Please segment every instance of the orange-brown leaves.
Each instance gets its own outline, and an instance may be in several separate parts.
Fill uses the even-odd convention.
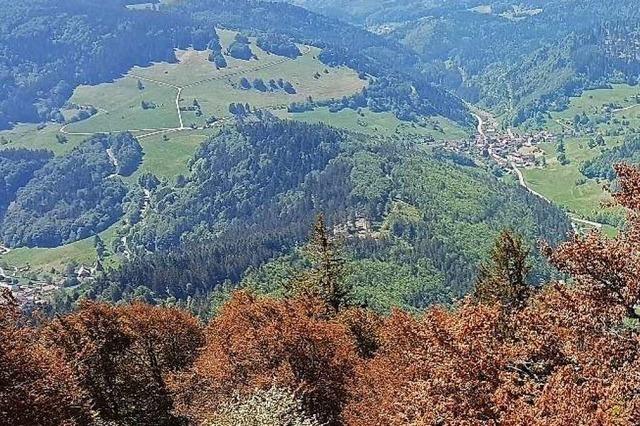
[[[62,350],[69,364],[73,365],[83,387],[91,397],[93,406],[102,419],[123,423],[146,424],[173,424],[176,420],[172,414],[172,400],[164,381],[168,374],[189,367],[203,341],[202,332],[197,321],[187,313],[174,309],[161,308],[138,304],[116,307],[104,304],[87,302],[77,311],[50,323],[42,332],[43,338],[50,346]]]
[[[340,415],[346,396],[346,388],[358,359],[355,346],[346,327],[326,315],[326,306],[322,301],[300,299],[282,300],[259,299],[239,291],[223,308],[220,314],[209,325],[206,332],[207,345],[197,362],[188,382],[186,377],[177,377],[177,383],[187,384],[182,390],[182,410],[192,418],[201,419],[209,417],[236,394],[248,395],[257,389],[267,389],[273,386],[291,390],[302,397],[307,412],[318,415],[321,420],[335,424]]]
[[[640,169],[624,164],[616,165],[619,181],[619,190],[613,197],[619,204],[627,209],[627,229],[623,230],[615,239],[609,239],[597,232],[593,232],[584,237],[577,237],[572,241],[564,244],[550,254],[550,260],[560,269],[570,274],[579,290],[589,297],[598,302],[603,312],[622,314],[632,318],[638,318],[635,308],[640,302]]]
[[[622,206],[631,211],[640,211],[640,169],[637,167],[622,163],[614,166],[617,176],[619,189],[617,193],[613,194],[615,200]]]
[[[19,324],[20,318],[14,307],[0,304],[0,425],[35,425],[50,426],[67,425],[86,425],[92,423],[92,417],[87,396],[80,387],[72,370],[58,351],[47,348],[38,342],[36,332],[32,329]]]
[[[383,343],[375,358],[363,365],[359,372],[357,383],[353,390],[353,401],[347,408],[345,416],[349,424],[362,425],[452,424],[463,419],[472,422],[489,421],[496,417],[489,400],[498,383],[498,373],[504,366],[500,312],[499,308],[465,303],[456,313],[438,309],[431,310],[419,320],[401,312],[395,312],[386,320],[382,331]]]
[[[622,308],[625,314],[634,315],[634,307],[640,300],[640,253],[635,242],[628,239],[626,235],[622,235],[612,240],[602,236],[598,233],[593,232],[584,237],[577,237],[573,240],[560,246],[550,257],[553,264],[563,271],[571,275],[579,289],[600,302],[603,310],[609,311]]]

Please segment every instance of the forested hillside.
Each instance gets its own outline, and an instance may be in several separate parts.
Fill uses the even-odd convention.
[[[636,136],[627,136],[622,145],[606,150],[594,159],[583,164],[580,169],[581,173],[590,178],[600,178],[612,181],[616,178],[614,166],[619,163],[625,162],[633,164],[640,164],[640,137]]]
[[[217,37],[213,28],[200,28],[177,16],[143,11],[131,11],[116,2],[100,2],[92,0],[74,0],[61,2],[54,0],[40,0],[18,3],[7,0],[1,0],[0,5],[0,88],[0,129],[5,128],[12,122],[34,122],[50,120],[64,121],[58,109],[67,101],[75,87],[80,84],[93,84],[110,80],[119,76],[133,66],[147,64],[152,61],[176,61],[172,48],[194,46],[203,49]]]
[[[466,293],[493,238],[505,227],[521,233],[534,252],[539,238],[554,244],[565,239],[571,228],[563,212],[517,187],[503,184],[480,167],[462,166],[437,158],[418,144],[344,133],[326,126],[283,121],[262,113],[246,118],[204,143],[191,162],[190,173],[177,187],[165,182],[151,188],[149,203],[131,203],[127,216],[132,224],[127,237],[127,248],[137,255],[88,290],[91,296],[113,301],[142,294],[148,300],[199,298],[206,312],[207,296],[225,282],[248,285],[253,269],[262,282],[260,291],[278,293],[285,280],[305,263],[296,249],[306,239],[313,215],[323,212],[334,232],[344,238],[344,250],[354,277],[359,277],[360,301],[384,311],[395,305],[418,310],[437,302],[447,302]],[[545,263],[536,254],[534,282],[550,275]]]
[[[40,169],[34,172],[32,177],[18,192],[14,203],[10,205],[2,222],[2,240],[11,247],[29,246],[54,247],[91,236],[106,229],[123,215],[122,202],[128,191],[117,173],[129,172],[131,167],[136,167],[140,160],[141,148],[137,141],[129,133],[119,135],[99,135],[91,138],[73,150],[68,156],[52,159]]]
[[[52,157],[52,153],[43,150],[35,151],[23,149],[11,149],[9,150],[0,150],[0,218],[2,217],[10,202],[14,200],[18,189],[25,185],[33,176],[36,170],[45,165],[48,160]]]
[[[619,165],[620,192],[614,198],[627,211],[631,228],[612,240],[596,232],[544,250],[550,261],[571,277],[571,282],[551,282],[538,287],[528,286],[529,257],[521,239],[506,231],[499,236],[471,294],[450,307],[433,307],[418,315],[398,309],[384,316],[354,302],[336,242],[319,218],[305,247],[309,262],[290,281],[281,297],[264,297],[245,291],[235,292],[205,324],[176,306],[153,306],[140,302],[114,305],[84,301],[76,311],[30,325],[7,290],[0,291],[0,409],[0,423],[21,425],[182,424],[227,426],[248,425],[346,426],[428,424],[497,424],[561,426],[580,423],[633,426],[640,415],[637,371],[639,367],[638,305],[640,297],[638,286],[640,169]]]

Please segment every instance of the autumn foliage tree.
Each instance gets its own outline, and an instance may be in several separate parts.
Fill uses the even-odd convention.
[[[203,338],[201,328],[197,320],[188,313],[175,309],[156,307],[138,303],[132,305],[114,306],[101,303],[85,302],[77,311],[54,320],[45,326],[42,332],[42,340],[50,347],[62,352],[68,364],[72,365],[83,389],[91,398],[92,406],[101,419],[127,425],[171,425],[183,423],[179,417],[172,414],[173,402],[165,381],[167,375],[188,368],[195,358]]]
[[[87,395],[80,386],[78,379],[59,351],[47,347],[39,342],[36,330],[24,323],[23,319],[18,310],[15,301],[7,290],[1,290],[0,295],[0,424],[5,425],[23,426],[40,425],[44,426],[75,425],[87,425],[93,423],[93,416]]]
[[[206,332],[206,346],[190,372],[176,377],[174,383],[180,400],[179,411],[195,421],[209,420],[232,399],[247,396],[260,389],[268,389],[274,386],[291,391],[302,399],[304,409],[311,415],[317,415],[319,420],[330,425],[337,425],[346,399],[348,385],[359,359],[356,347],[347,327],[329,315],[322,300],[302,298],[279,300],[257,297],[244,292],[237,292],[208,326]]]

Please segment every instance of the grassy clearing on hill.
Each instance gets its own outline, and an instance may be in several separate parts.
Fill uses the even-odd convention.
[[[606,110],[612,110],[625,109],[625,110],[613,113],[613,119],[608,122],[599,123],[596,127],[597,131],[605,133],[609,131],[619,130],[624,131],[630,128],[640,129],[640,105],[636,100],[636,96],[640,94],[640,87],[623,84],[617,84],[610,88],[585,91],[581,96],[572,98],[567,109],[559,112],[550,112],[551,118],[547,120],[546,127],[552,131],[559,132],[567,129],[557,122],[557,120],[571,124],[575,116],[584,114],[588,117],[595,117],[603,115]],[[621,124],[623,120],[629,121],[626,125]]]
[[[47,124],[44,128],[38,129],[39,126],[35,124],[18,124],[14,129],[0,131],[0,150],[12,148],[45,149],[52,151],[57,155],[62,155],[68,153],[76,146],[83,141],[85,137],[72,135],[66,135],[67,143],[59,143],[56,136],[62,126],[58,124]]]
[[[183,87],[179,105],[185,109],[193,106],[193,101],[197,99],[201,109],[201,116],[194,111],[183,111],[184,126],[195,125],[201,128],[210,116],[229,117],[229,103],[241,103],[267,109],[283,109],[293,102],[305,101],[310,97],[315,100],[339,99],[356,93],[366,86],[366,81],[360,79],[355,71],[345,67],[327,67],[316,58],[321,50],[315,47],[299,46],[304,55],[292,60],[266,52],[257,47],[255,38],[250,38],[254,59],[247,61],[225,56],[229,66],[218,70],[208,59],[210,51],[176,50],[177,63],[157,63],[147,67],[135,67],[125,76],[112,82],[93,86],[79,86],[69,101],[79,105],[91,105],[99,110],[98,114],[86,120],[69,125],[66,130],[73,132],[104,132],[136,129],[171,128],[180,126],[175,103],[178,87]],[[261,78],[267,86],[270,80],[290,82],[297,91],[293,95],[281,89],[262,91],[252,88],[247,90],[240,88],[240,80],[243,76],[251,82]],[[232,42],[237,32],[218,29],[224,52]],[[155,106],[156,108],[142,109],[143,101]],[[144,88],[139,89],[138,80]]]
[[[139,140],[144,152],[143,162],[136,172],[126,180],[130,182],[136,181],[138,176],[144,173],[151,173],[160,178],[165,178],[172,180],[179,175],[188,175],[188,163],[201,143],[210,136],[220,131],[216,129],[208,129],[206,130],[171,132],[161,135],[160,134]]]
[[[590,149],[587,144],[589,137],[578,137],[565,139],[566,158],[571,162],[565,165],[560,164],[557,159],[556,144],[544,144],[540,147],[545,151],[546,164],[545,168],[536,168],[523,170],[526,181],[534,189],[569,211],[585,217],[593,217],[602,207],[602,203],[608,201],[611,197],[603,190],[605,183],[590,179],[586,179],[579,170],[581,164],[599,155],[601,151],[599,147]],[[611,147],[621,143],[621,138],[606,138],[607,146]]]
[[[352,131],[368,134],[389,136],[394,135],[413,134],[430,136],[437,140],[458,139],[469,137],[469,132],[450,120],[443,117],[432,117],[428,119],[429,125],[422,127],[416,124],[399,120],[393,113],[388,112],[376,113],[363,108],[360,115],[356,110],[345,109],[335,113],[330,112],[327,108],[317,108],[316,110],[302,113],[284,114],[285,117],[310,123],[324,122],[336,127]]]
[[[106,83],[95,86],[80,86],[75,90],[70,102],[80,105],[91,105],[98,109],[98,113],[88,119],[71,124],[65,129],[70,132],[112,132],[139,129],[149,129],[179,127],[179,123],[175,105],[176,89],[147,81],[141,81],[143,89],[138,89],[138,80],[129,76],[117,80],[111,83]],[[142,102],[148,103],[152,108],[142,109]]]
[[[557,160],[557,144],[547,144],[540,146],[545,153],[546,165],[542,168],[527,169],[523,171],[525,178],[530,186],[567,210],[585,218],[597,219],[603,211],[611,211],[602,207],[603,202],[609,201],[610,197],[605,187],[608,183],[586,178],[580,171],[580,166],[585,162],[599,155],[603,148],[588,148],[588,142],[599,134],[603,135],[609,148],[621,144],[625,134],[633,133],[640,129],[640,106],[635,97],[640,94],[640,88],[619,83],[611,88],[585,91],[581,96],[572,98],[567,109],[559,112],[552,112],[544,127],[557,134],[565,133],[566,154],[569,164],[563,165]],[[589,120],[589,125],[573,126],[574,118],[585,115]],[[615,228],[607,227],[604,232],[615,233]]]
[[[94,237],[90,237],[85,239],[68,244],[55,248],[21,248],[15,249],[4,255],[0,256],[0,264],[10,268],[16,267],[21,268],[29,266],[29,270],[26,274],[47,274],[55,269],[59,274],[69,262],[74,262],[88,266],[96,263],[97,256],[94,244]],[[106,230],[99,234],[104,242],[108,252],[110,255],[111,245],[120,224],[116,223]],[[118,260],[115,256],[111,255],[107,257],[106,266],[114,265]]]

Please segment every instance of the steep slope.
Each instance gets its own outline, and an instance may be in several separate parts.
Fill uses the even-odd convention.
[[[178,187],[162,184],[151,191],[150,205],[142,211],[129,212],[129,216],[142,218],[130,231],[127,241],[137,256],[90,291],[95,296],[112,297],[114,284],[125,296],[143,283],[148,287],[149,299],[186,298],[209,293],[227,280],[237,284],[251,267],[255,268],[274,258],[290,254],[276,262],[286,269],[300,263],[294,249],[306,240],[314,215],[323,211],[335,233],[344,236],[346,254],[352,264],[354,273],[366,276],[365,270],[373,268],[379,271],[362,284],[361,298],[376,299],[380,309],[389,308],[389,299],[417,309],[438,301],[446,302],[465,293],[472,282],[477,266],[501,228],[510,228],[524,235],[531,246],[540,238],[556,243],[569,233],[570,225],[562,212],[517,187],[503,184],[481,169],[434,160],[423,146],[351,135],[320,125],[309,125],[262,116],[239,123],[205,142],[191,163],[191,174]],[[543,264],[538,262],[537,274],[545,275]],[[395,277],[388,282],[380,282],[384,277]],[[401,265],[416,265],[403,271]]]
[[[424,62],[424,73],[429,81],[440,83],[471,101],[505,116],[507,122],[518,124],[533,119],[540,119],[540,114],[550,109],[555,110],[565,108],[569,97],[585,89],[617,82],[637,83],[640,69],[639,33],[640,17],[635,0],[625,0],[613,3],[592,0],[532,1],[519,2],[470,0],[457,2],[401,0],[386,2],[355,2],[302,0],[295,3],[322,13],[339,16],[400,41],[420,54]]]

